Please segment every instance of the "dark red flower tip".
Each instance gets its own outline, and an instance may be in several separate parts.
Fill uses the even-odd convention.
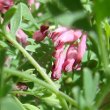
[[[48,30],[49,26],[45,25],[43,25],[40,27],[40,31],[43,33]]]
[[[40,27],[40,30],[37,30],[33,35],[33,39],[38,42],[42,41],[47,35],[48,30],[49,26],[43,25]]]

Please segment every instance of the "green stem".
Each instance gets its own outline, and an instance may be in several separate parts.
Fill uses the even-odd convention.
[[[58,96],[60,100],[61,105],[65,105],[65,107],[63,107],[63,110],[69,110],[68,106],[65,100],[61,97],[60,96],[59,94]]]
[[[109,62],[107,52],[104,41],[102,40],[104,40],[102,31],[101,27],[101,23],[99,22],[97,22],[97,29],[98,33],[99,43],[100,47],[99,45],[100,49],[100,54],[103,64],[104,68],[107,69],[108,63],[109,65],[108,60]]]
[[[12,38],[10,34],[5,32],[5,33],[7,40],[11,42],[15,47],[21,51],[24,56],[28,59],[35,68],[46,81],[50,84],[57,90],[57,88],[54,83],[48,76],[43,69],[33,58],[20,44],[15,40],[13,39]],[[59,95],[60,100],[61,98],[63,102],[62,101],[62,106],[65,110],[65,108],[68,110],[67,108],[68,108],[66,101],[64,101],[63,97],[60,97]],[[8,36],[7,37],[7,35],[8,35]]]
[[[22,103],[15,97],[14,98],[19,106],[23,109],[21,110],[26,110]]]
[[[40,99],[40,97],[34,94],[37,94],[35,92],[27,91],[12,91],[11,93],[16,95],[17,94],[23,94],[28,95],[32,95]],[[61,103],[65,103],[66,106],[66,104],[64,100],[63,101],[61,97],[60,99]],[[64,110],[68,110],[68,108],[64,108]],[[71,99],[70,98],[70,100],[71,100]]]
[[[42,67],[32,58],[34,57],[31,57],[31,56],[20,44],[9,36],[6,36],[7,40],[11,42],[14,46],[20,50],[25,57],[27,57],[27,58],[35,68],[46,81],[56,88],[54,83],[48,76],[44,71]]]
[[[99,95],[96,101],[96,106],[98,109],[101,105],[105,97],[110,91],[110,82],[108,77],[108,81],[106,85],[105,84]]]
[[[26,79],[28,79],[28,80],[33,82],[46,88],[50,90],[54,93],[59,97],[63,97],[64,98],[74,106],[77,107],[77,103],[74,101],[76,100],[74,100],[67,95],[60,91],[55,89],[52,85],[50,85],[47,83],[39,79],[28,74],[25,74],[25,72],[20,72],[16,70],[12,70],[7,68],[4,68],[3,72],[8,74],[11,75]]]
[[[106,77],[108,82],[110,82],[109,79],[109,77],[110,73],[108,69],[110,68],[108,68],[109,62],[107,51],[106,47],[105,46],[104,37],[103,39],[103,34],[101,26],[101,22],[99,20],[98,22],[98,17],[97,20],[97,29],[98,33],[99,43],[100,47],[99,45],[100,49],[100,56],[103,63],[104,71],[107,77]],[[104,98],[110,90],[109,88],[110,84],[108,83],[104,86],[104,87],[102,91],[101,90],[101,94],[99,94],[98,100],[96,102],[96,106],[97,108],[101,106],[102,103]]]
[[[17,91],[19,90],[15,91],[15,90],[10,93],[17,95],[15,94],[19,94],[22,95],[20,94],[31,95],[36,96],[34,92],[26,91]]]

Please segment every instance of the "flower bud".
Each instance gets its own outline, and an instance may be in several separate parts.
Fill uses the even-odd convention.
[[[35,32],[33,36],[33,39],[38,42],[43,40],[45,37],[45,35],[39,30]]]
[[[33,38],[34,40],[38,42],[41,41],[46,37],[48,30],[49,27],[44,25],[43,24],[40,28],[40,30],[38,30],[34,33]]]
[[[77,47],[74,45],[70,45],[68,49],[66,54],[66,58],[64,63],[63,66],[63,70],[69,72],[71,72],[73,69],[73,65],[76,59],[77,55]]]
[[[13,0],[0,0],[0,12],[5,13],[13,4]]]
[[[87,35],[85,34],[83,34],[80,42],[78,46],[78,53],[77,58],[77,62],[80,62],[82,59],[86,50],[86,41]]]
[[[56,58],[56,59],[53,66],[52,71],[52,76],[51,74],[52,79],[56,79],[56,80],[60,78],[61,77],[62,67],[66,57],[66,54],[64,50],[62,53],[61,52],[58,58]]]
[[[25,46],[27,45],[27,40],[28,36],[22,31],[24,30],[18,29],[18,31],[16,33],[16,38],[18,42]]]

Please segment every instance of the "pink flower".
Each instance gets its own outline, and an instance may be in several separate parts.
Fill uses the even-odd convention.
[[[86,41],[87,35],[85,34],[83,34],[80,42],[78,46],[78,54],[76,60],[77,58],[77,62],[81,62],[82,59],[86,50]]]
[[[53,32],[52,32],[48,35],[50,39],[51,38],[53,42],[55,47],[55,51],[53,57],[55,58],[55,62],[52,69],[52,78],[54,79],[58,79],[60,78],[63,71],[70,72],[74,70],[80,70],[81,68],[81,61],[83,57],[86,50],[86,39],[87,35],[85,34],[80,30],[75,30],[63,27],[61,27],[57,29]],[[68,47],[67,49],[65,48]]]
[[[78,30],[78,33],[76,29],[76,31],[72,30],[69,30],[65,32],[61,35],[59,37],[56,41],[56,45],[58,45],[64,43],[71,43],[77,40],[81,37],[82,33],[82,32]]]
[[[59,58],[60,54],[64,51],[64,47],[66,46],[62,45],[59,45],[61,46],[56,47],[54,52],[53,55],[54,58]]]
[[[50,37],[55,44],[56,42],[56,41],[60,35],[61,35],[69,29],[65,27],[60,27],[58,28],[53,32],[52,32],[48,35],[49,39]]]
[[[35,32],[33,36],[33,39],[36,41],[42,41],[45,37],[45,35],[39,30]]]
[[[49,27],[44,25],[43,24],[40,28],[40,30],[38,30],[34,33],[33,38],[34,40],[38,42],[41,41],[46,37],[48,30]]]
[[[18,29],[16,33],[16,37],[17,41],[23,45],[24,46],[26,46],[28,42],[27,41],[28,36],[24,33],[22,29]]]
[[[64,27],[60,27],[58,28],[54,31],[49,33],[48,36],[48,37],[52,39],[52,41],[54,44],[55,48],[53,56],[55,59],[54,65],[53,65],[52,69],[52,73],[51,75],[52,79],[58,80],[61,76],[63,71],[64,72],[70,72],[74,70],[80,70],[81,68],[81,62],[83,57],[86,50],[86,41],[87,35],[80,30],[79,29],[75,30],[77,29],[71,29]],[[36,41],[42,41],[45,37],[47,33],[48,29],[48,27],[42,26],[41,26],[40,30],[36,31],[33,37]]]
[[[66,54],[66,58],[64,63],[63,66],[63,70],[69,72],[71,72],[73,69],[73,65],[76,59],[78,53],[77,52],[77,46],[73,45],[70,45],[68,49]]]
[[[28,3],[30,6],[35,5],[35,7],[37,10],[40,6],[40,2],[39,2],[35,0],[28,0]]]
[[[55,46],[57,46],[61,44],[74,42],[74,41],[78,40],[81,36],[82,35],[82,31],[80,30],[75,30],[63,27],[59,27],[59,28],[54,31],[54,32],[49,35],[49,36],[52,40],[53,41]]]
[[[34,4],[35,0],[28,0],[28,4],[30,5]]]
[[[0,0],[0,12],[5,13],[13,4],[13,0]]]
[[[54,79],[58,80],[61,76],[62,71],[62,67],[66,57],[66,52],[64,51],[60,53],[58,59],[57,57],[52,68],[52,76],[51,74],[52,79]]]

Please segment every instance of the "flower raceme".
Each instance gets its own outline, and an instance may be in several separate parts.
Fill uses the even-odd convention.
[[[49,38],[51,38],[53,42],[55,47],[55,51],[53,55],[53,56],[55,59],[55,60],[52,70],[52,76],[51,74],[52,79],[56,79],[56,80],[60,78],[63,71],[68,72],[70,72],[74,70],[79,70],[81,69],[80,64],[81,66],[81,61],[83,57],[86,50],[86,41],[87,35],[80,30],[75,30],[63,27],[61,27],[57,28],[54,32],[52,32],[49,34]]]
[[[53,55],[53,56],[55,59],[52,69],[52,73],[51,78],[57,80],[61,77],[63,71],[64,72],[70,72],[74,70],[80,70],[81,68],[81,62],[83,57],[86,50],[86,40],[87,36],[85,32],[84,34],[81,30],[77,29],[71,29],[64,27],[60,27],[55,30],[56,31],[50,32],[48,30],[48,26],[43,25],[43,26],[40,27],[40,30],[38,30],[34,33],[33,38],[34,39],[38,42],[43,40],[46,36],[48,33],[48,37],[53,40],[52,41],[54,45],[55,49]]]
[[[0,0],[0,11],[1,13],[5,13],[13,4],[13,0]]]

